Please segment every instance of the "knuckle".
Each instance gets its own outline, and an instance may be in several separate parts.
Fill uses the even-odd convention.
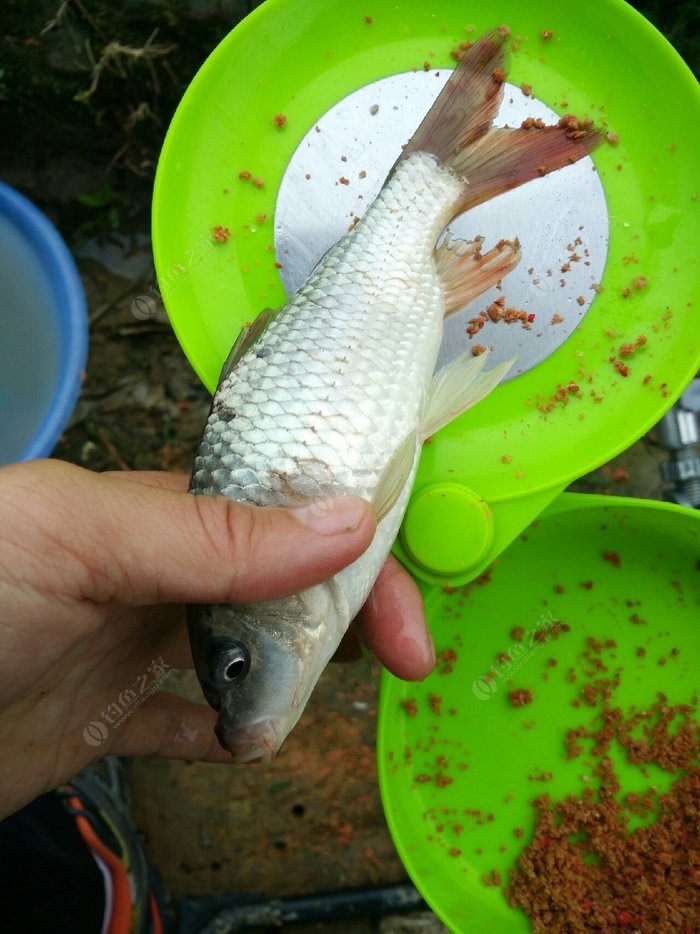
[[[230,582],[231,598],[254,569],[260,550],[262,516],[257,515],[258,511],[256,507],[221,497],[216,498],[198,495],[194,496],[196,512],[207,549],[220,566],[224,568]]]

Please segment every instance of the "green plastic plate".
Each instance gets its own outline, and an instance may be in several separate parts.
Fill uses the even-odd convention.
[[[504,552],[485,581],[448,593],[439,587],[427,588],[427,611],[439,659],[437,670],[423,683],[410,685],[385,674],[381,687],[378,760],[385,813],[401,859],[427,902],[453,932],[503,934],[529,931],[529,919],[509,907],[500,887],[484,885],[483,877],[498,869],[504,884],[520,850],[531,841],[533,827],[532,799],[547,791],[555,801],[585,788],[586,756],[568,761],[563,750],[566,730],[593,721],[592,708],[571,706],[586,682],[580,660],[588,637],[616,644],[601,655],[611,672],[622,667],[621,681],[612,701],[624,709],[649,707],[663,690],[671,704],[688,703],[700,684],[700,513],[661,503],[564,493]],[[653,766],[645,778],[639,767],[628,764],[612,749],[623,791],[640,791],[655,783],[661,792],[670,788],[670,775]],[[530,688],[533,703],[514,708],[509,691]],[[522,641],[514,641],[513,627],[524,629]],[[536,777],[552,772],[551,780],[542,783]],[[521,840],[514,835],[516,827],[525,830]],[[542,644],[533,636],[538,632],[546,636]],[[569,680],[572,667],[579,680]],[[500,652],[510,660],[498,662]]]
[[[667,410],[700,366],[695,299],[700,278],[696,246],[700,135],[700,92],[688,68],[654,28],[621,0],[600,0],[578,15],[573,6],[550,0],[534,4],[505,0],[498,5],[443,0],[437,5],[411,0],[266,0],[217,47],[196,75],[171,123],[158,168],[153,203],[153,242],[159,286],[177,337],[197,373],[211,390],[240,327],[265,308],[285,301],[274,248],[276,200],[283,174],[300,142],[330,108],[357,89],[389,75],[453,65],[452,48],[503,22],[512,29],[511,83],[530,83],[537,97],[556,112],[589,115],[619,137],[619,145],[606,144],[593,154],[607,201],[610,241],[601,290],[574,333],[540,364],[498,388],[486,401],[451,424],[426,445],[397,553],[418,578],[463,583],[478,573],[570,480],[594,468],[636,440]],[[215,242],[211,230],[218,225],[229,229],[227,242]],[[464,533],[459,539],[450,533],[456,518]],[[527,229],[503,233],[527,238]]]

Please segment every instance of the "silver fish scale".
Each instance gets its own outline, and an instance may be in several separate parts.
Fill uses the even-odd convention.
[[[195,462],[191,490],[200,493],[217,493],[250,503],[285,505],[352,492],[370,499],[396,447],[411,433],[416,434],[441,339],[444,298],[433,260],[436,240],[448,220],[461,185],[449,171],[439,168],[432,157],[417,152],[402,162],[360,224],[328,253],[307,281],[219,385]]]

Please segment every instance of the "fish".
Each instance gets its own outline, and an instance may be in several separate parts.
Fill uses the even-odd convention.
[[[378,515],[375,536],[364,554],[330,579],[285,598],[238,605],[189,605],[188,626],[194,663],[205,698],[218,713],[216,735],[235,762],[270,762],[298,721],[321,674],[369,594],[396,537],[408,503],[423,441],[486,396],[501,381],[512,361],[486,369],[487,352],[475,357],[467,351],[435,374],[445,318],[505,277],[519,263],[519,240],[502,240],[486,251],[481,237],[468,242],[441,236],[451,220],[472,207],[542,175],[565,167],[590,153],[603,139],[600,130],[563,119],[557,126],[493,127],[505,86],[507,39],[497,29],[483,35],[464,55],[391,170],[380,192],[357,224],[332,247],[282,308],[264,311],[240,333],[224,365],[192,470],[190,490],[194,495],[221,495],[261,507],[315,504],[322,510],[336,497],[353,494],[369,500]]]

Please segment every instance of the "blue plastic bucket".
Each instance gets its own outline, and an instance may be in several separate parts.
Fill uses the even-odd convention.
[[[87,358],[88,332],[86,301],[80,278],[70,252],[56,229],[41,211],[12,188],[0,181],[0,464],[48,456],[56,444],[76,403]]]

